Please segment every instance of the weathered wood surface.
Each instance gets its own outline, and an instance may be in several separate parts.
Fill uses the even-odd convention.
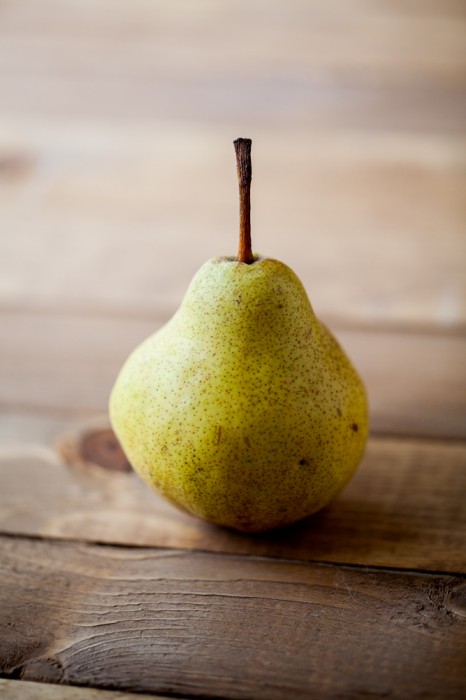
[[[53,685],[49,683],[40,683],[28,681],[22,681],[0,678],[0,698],[3,700],[169,700],[159,695],[138,694],[115,691],[100,690],[94,688],[76,687],[60,685]]]
[[[161,326],[163,320],[155,314],[154,318],[140,318],[24,312],[0,312],[2,339],[0,347],[0,407],[27,411],[32,409],[69,417],[106,412],[109,393],[122,363],[137,344]],[[371,428],[374,433],[462,438],[466,438],[466,336],[440,334],[352,330],[348,328],[334,328],[335,333],[360,371],[367,386],[371,412]]]
[[[10,679],[0,682],[1,698],[116,698],[115,689],[168,695],[237,698],[463,698],[465,694],[466,557],[465,553],[466,345],[466,91],[466,4],[461,0],[328,1],[236,0],[195,2],[13,0],[0,4],[0,488],[0,660]],[[317,313],[333,328],[362,373],[369,390],[373,435],[365,460],[351,484],[329,508],[308,521],[279,533],[250,538],[214,528],[173,510],[137,480],[107,433],[97,433],[92,417],[106,412],[108,392],[127,352],[171,315],[196,269],[211,256],[235,251],[237,224],[236,178],[231,140],[240,135],[254,139],[253,248],[288,263],[303,280]],[[94,432],[80,449],[73,421],[88,418]],[[52,448],[57,440],[71,464],[66,467]]]
[[[76,446],[66,442],[62,447],[75,466],[65,466],[53,453],[5,454],[0,461],[0,532],[6,533],[139,546],[155,546],[338,563],[466,573],[466,510],[463,503],[466,490],[466,444],[371,439],[361,467],[347,487],[327,509],[298,525],[268,534],[249,536],[208,525],[177,510],[154,493],[132,472],[112,471],[112,465],[121,470],[126,465],[108,432],[97,433],[86,456],[102,463],[103,467],[85,463]]]
[[[2,672],[28,680],[177,695],[265,699],[322,697],[461,698],[466,689],[464,619],[450,611],[451,602],[464,585],[464,579],[452,576],[383,572],[189,552],[126,549],[1,537],[0,610],[1,619],[0,652]]]

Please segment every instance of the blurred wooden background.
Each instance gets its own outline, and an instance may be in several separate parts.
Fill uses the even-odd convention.
[[[303,280],[316,310],[340,335],[372,388],[375,429],[391,410],[394,432],[421,433],[420,400],[427,411],[450,380],[452,392],[464,378],[466,291],[465,5],[461,2],[221,2],[181,3],[115,0],[67,2],[3,0],[0,7],[0,302],[2,337],[0,377],[1,435],[4,440],[24,439],[23,424],[39,436],[46,418],[106,409],[106,399],[115,371],[131,347],[173,312],[195,270],[209,257],[236,251],[237,197],[232,139],[243,134],[254,139],[253,228],[255,250],[286,261]],[[429,432],[465,435],[456,399],[439,417],[429,419]],[[412,374],[422,375],[423,397],[413,394]],[[401,417],[399,402],[412,403],[410,418]],[[387,383],[388,402],[376,383]]]
[[[465,379],[466,261],[466,95],[466,5],[459,1],[348,2],[260,1],[175,3],[145,0],[56,1],[4,0],[0,4],[0,302],[2,337],[0,374],[1,438],[8,441],[41,434],[45,418],[106,410],[106,398],[116,371],[129,350],[175,310],[194,271],[209,257],[237,251],[237,190],[232,140],[239,135],[253,137],[253,233],[255,250],[287,262],[303,280],[317,313],[329,323],[353,356],[371,390],[375,429],[412,434],[466,435],[465,418],[458,411]],[[430,407],[450,393],[441,415],[429,415]]]
[[[0,520],[4,533],[144,545],[208,550],[350,564],[466,573],[461,543],[465,531],[466,409],[466,3],[462,0],[240,0],[180,2],[157,0],[0,0],[0,445],[7,490],[0,498]],[[129,351],[173,314],[194,272],[208,257],[236,253],[238,224],[237,183],[232,140],[240,135],[253,138],[253,249],[288,263],[302,279],[316,311],[342,341],[366,381],[371,405],[372,438],[363,468],[339,502],[310,529],[260,543],[206,530],[160,503],[153,507],[148,494],[126,481],[117,487],[107,476],[79,486],[89,504],[99,502],[104,511],[79,507],[73,474],[58,476],[50,450],[75,425],[105,414],[110,386]],[[387,662],[387,685],[379,687],[369,672],[366,686],[375,697],[405,672]],[[257,682],[218,693],[233,697],[263,696]],[[448,652],[435,677],[425,681],[448,692]],[[117,687],[162,692],[167,686],[115,681]],[[208,692],[188,679],[175,692]],[[36,667],[24,679],[57,680]],[[307,680],[298,677],[293,697],[304,697]],[[96,676],[85,684],[115,687]],[[392,584],[384,584],[388,602],[396,598]],[[328,698],[337,692],[329,670]],[[79,674],[64,676],[64,682],[81,683]],[[459,664],[465,661],[450,637]],[[380,621],[380,639],[388,628]]]

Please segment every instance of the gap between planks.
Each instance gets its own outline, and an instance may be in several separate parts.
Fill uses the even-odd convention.
[[[0,314],[4,340],[0,352],[0,406],[55,411],[70,415],[99,413],[107,410],[108,397],[115,378],[123,362],[136,345],[160,327],[160,322],[137,319],[56,316],[31,312],[27,314]],[[466,366],[464,362],[466,351],[466,336],[411,334],[377,331],[353,331],[336,329],[336,335],[361,373],[368,390],[371,415],[371,429],[376,433],[459,438],[466,438]]]
[[[82,318],[133,320],[147,321],[155,326],[164,325],[174,315],[178,307],[172,306],[154,308],[153,310],[133,308],[118,308],[102,305],[97,302],[88,306],[81,304],[74,306],[70,304],[62,305],[54,303],[37,303],[32,299],[22,303],[9,303],[0,300],[0,314],[23,315],[38,314],[48,316],[62,316]],[[359,318],[346,315],[326,314],[318,318],[335,331],[383,333],[392,333],[419,336],[419,335],[449,337],[466,337],[466,323],[460,322],[444,323],[433,321],[426,322],[410,320],[381,318],[367,319]]]
[[[412,697],[457,699],[465,692],[464,662],[466,657],[463,619],[452,611],[452,604],[465,579],[457,577],[355,570],[309,564],[186,552],[138,551],[59,542],[0,539],[0,625],[1,673],[29,680],[177,695],[199,695],[240,700],[251,697],[273,700],[289,696],[300,700],[311,696],[361,698],[368,694],[396,698]]]
[[[154,554],[160,553],[175,556],[184,554],[203,555],[216,555],[228,558],[234,558],[243,557],[255,562],[272,562],[286,564],[295,564],[327,567],[355,572],[397,574],[410,576],[431,577],[448,581],[455,579],[460,586],[462,581],[466,581],[466,575],[465,571],[426,569],[352,563],[341,561],[329,561],[325,560],[296,558],[269,554],[252,554],[246,553],[240,554],[234,551],[208,549],[210,548],[160,545],[145,545],[115,542],[110,542],[105,540],[89,539],[74,537],[61,538],[48,535],[36,535],[4,532],[0,530],[0,539],[33,542],[39,542],[63,544],[80,545],[127,551],[132,552]]]
[[[466,573],[464,546],[466,535],[466,514],[462,505],[466,488],[466,444],[382,439],[371,439],[361,466],[342,493],[325,509],[292,527],[258,535],[246,535],[210,525],[176,509],[146,486],[132,471],[114,471],[111,467],[126,468],[114,437],[107,429],[99,426],[93,442],[94,464],[80,451],[81,439],[74,434],[64,438],[60,449],[69,463],[63,463],[55,452],[38,447],[36,452],[7,451],[0,460],[0,473],[3,485],[0,495],[0,531],[6,534],[81,540],[126,546],[174,548],[333,563],[412,570],[456,572]],[[92,435],[88,426],[77,435]]]

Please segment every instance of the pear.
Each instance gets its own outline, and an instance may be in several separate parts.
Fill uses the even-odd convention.
[[[240,188],[240,248],[238,257],[215,257],[204,264],[192,280],[181,306],[168,323],[134,350],[120,372],[110,398],[110,420],[130,463],[146,482],[178,506],[207,521],[242,531],[257,532],[290,524],[321,509],[343,488],[360,463],[368,433],[368,413],[366,395],[361,379],[335,338],[315,315],[303,285],[289,267],[276,260],[252,255],[250,241],[249,196],[251,177],[250,139],[235,140]]]

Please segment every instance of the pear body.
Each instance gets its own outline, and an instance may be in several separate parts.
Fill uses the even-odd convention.
[[[211,258],[195,276],[178,311],[164,327],[140,345],[125,362],[110,396],[110,422],[131,464],[144,480],[175,504],[207,521],[244,531],[262,531],[286,525],[310,515],[328,503],[353,474],[363,454],[368,431],[368,416],[365,390],[359,376],[335,339],[316,317],[303,286],[291,269],[274,259],[259,259],[248,265],[229,258]]]

